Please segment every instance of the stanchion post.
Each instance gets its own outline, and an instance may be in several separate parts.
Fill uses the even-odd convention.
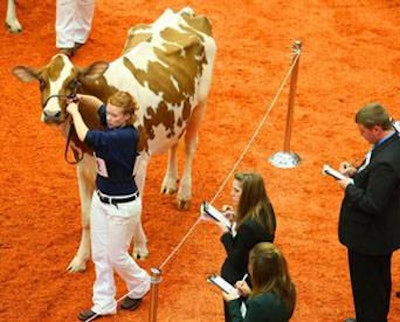
[[[269,158],[269,161],[275,166],[281,168],[292,168],[297,166],[300,162],[300,157],[295,153],[290,151],[290,144],[293,121],[295,99],[296,93],[298,73],[300,56],[302,46],[301,41],[297,40],[292,44],[293,55],[292,62],[293,68],[291,72],[290,93],[289,91],[288,109],[287,113],[285,134],[284,143],[284,147],[282,152],[278,152]]]
[[[296,95],[297,83],[299,64],[301,48],[302,45],[300,41],[296,40],[292,45],[293,53],[292,64],[294,63],[293,69],[291,73],[290,91],[289,93],[288,108],[286,124],[285,136],[284,147],[284,152],[290,152],[290,144],[292,128],[294,111],[295,97]]]
[[[150,322],[156,322],[157,320],[158,299],[158,288],[159,284],[161,281],[161,270],[157,268],[151,268],[151,279],[150,300],[149,321]]]

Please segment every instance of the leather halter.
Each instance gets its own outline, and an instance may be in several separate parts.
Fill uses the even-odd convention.
[[[64,159],[68,164],[75,165],[82,161],[84,153],[82,149],[80,154],[79,151],[71,147],[72,152],[73,151],[75,161],[70,161],[68,158],[68,148],[70,147],[70,143],[73,135],[77,134],[76,133],[75,127],[71,119],[69,122],[70,124],[67,137],[64,153]]]
[[[76,135],[76,131],[74,126],[71,120],[70,119],[70,124],[67,137],[66,144],[64,152],[64,159],[68,164],[75,165],[82,161],[84,152],[80,153],[76,150],[72,148],[71,148],[73,152],[75,161],[72,161],[68,160],[68,148],[70,147],[70,143],[73,135]],[[58,94],[50,95],[43,104],[42,107],[44,109],[48,103],[50,99],[55,98],[65,98],[71,100],[76,103],[78,102],[77,93],[78,88],[82,85],[80,81],[75,79],[72,83],[72,87],[73,89],[71,93],[69,95],[65,94]]]
[[[79,80],[75,79],[76,80],[73,80],[71,84],[72,86],[72,92],[69,94],[58,94],[50,95],[42,105],[43,110],[44,109],[48,103],[50,99],[55,98],[65,98],[74,100],[77,96],[77,91],[80,86],[81,86],[81,82]]]

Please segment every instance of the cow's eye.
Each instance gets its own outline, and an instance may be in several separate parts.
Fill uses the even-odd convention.
[[[68,87],[73,91],[76,90],[79,84],[78,80],[74,79],[75,80],[71,81]]]
[[[39,83],[40,89],[42,92],[44,90],[46,86],[46,82],[42,79],[39,79]]]

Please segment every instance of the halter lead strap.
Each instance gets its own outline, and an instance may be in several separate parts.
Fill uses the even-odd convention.
[[[64,152],[64,159],[68,164],[75,165],[82,161],[84,152],[82,151],[81,155],[78,151],[74,150],[76,149],[71,148],[73,152],[75,161],[72,161],[68,160],[68,149],[70,146],[71,139],[73,134],[77,133],[76,132],[74,125],[72,122],[70,122],[70,126],[68,132],[67,139]]]
[[[83,158],[83,151],[81,155],[79,152],[72,148],[72,149],[74,156],[75,161],[72,161],[68,160],[68,149],[70,146],[72,135],[76,133],[75,128],[72,122],[71,121],[70,126],[68,132],[65,148],[64,153],[64,157],[65,161],[69,164],[74,165],[78,164]],[[43,104],[43,109],[45,108],[50,99],[55,98],[66,98],[72,100],[72,102],[77,103],[79,101],[77,97],[77,90],[80,86],[81,84],[78,80],[74,80],[73,83],[73,90],[70,95],[62,94],[58,94],[50,95]]]

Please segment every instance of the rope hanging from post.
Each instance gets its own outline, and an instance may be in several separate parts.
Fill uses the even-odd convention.
[[[290,142],[292,129],[294,110],[294,105],[297,85],[297,81],[299,65],[299,60],[301,52],[301,47],[302,45],[300,41],[295,41],[292,47],[294,55],[293,58],[293,69],[291,74],[290,91],[289,93],[288,108],[286,127],[285,135],[284,148],[284,152],[290,152]]]
[[[282,80],[277,92],[274,97],[271,103],[259,124],[253,134],[249,142],[243,151],[231,170],[210,202],[212,205],[226,185],[228,181],[232,176],[248,151],[250,147],[260,131],[266,120],[270,112],[275,104],[285,85],[289,77],[292,73],[294,67],[298,60],[298,56],[295,56],[289,69]],[[179,243],[173,250],[159,267],[161,269],[164,267],[185,242],[194,230],[195,228],[201,220],[200,216],[191,227]]]
[[[283,151],[276,153],[268,159],[274,166],[281,168],[292,168],[297,166],[300,162],[300,157],[295,153],[290,151],[290,142],[292,129],[294,109],[294,104],[296,92],[297,81],[299,61],[300,56],[301,52],[301,41],[296,40],[292,46],[292,48],[294,55],[292,61],[292,65],[290,89],[288,107],[285,132],[284,145]]]

